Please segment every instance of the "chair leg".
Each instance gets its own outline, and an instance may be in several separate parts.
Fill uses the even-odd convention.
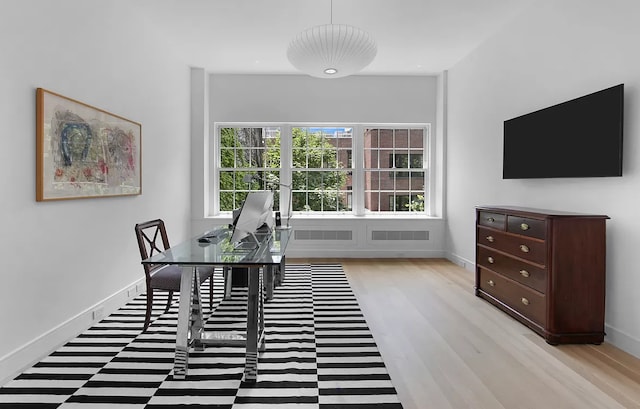
[[[150,323],[151,313],[153,302],[153,289],[151,288],[147,288],[146,294],[147,302],[146,309],[145,320],[143,328],[144,333],[147,329]]]
[[[166,313],[168,312],[171,305],[173,293],[173,291],[168,291],[168,297],[166,307],[164,312]]]

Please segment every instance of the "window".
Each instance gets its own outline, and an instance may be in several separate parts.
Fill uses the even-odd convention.
[[[352,139],[351,128],[323,128],[293,127],[292,131],[292,211],[309,211],[332,212],[352,210],[348,196],[348,189],[351,185],[351,174],[349,164],[352,148]]]
[[[415,153],[411,155],[403,153],[397,153],[393,154],[389,154],[389,167],[397,169],[418,168],[422,168],[423,155]],[[412,175],[408,172],[397,171],[394,173],[390,173],[389,177],[399,177],[422,176],[422,172],[413,172]]]
[[[413,206],[421,201],[421,195],[396,195],[389,195],[389,209],[393,211],[411,211]]]
[[[364,130],[364,168],[365,182],[364,187],[365,211],[374,213],[406,211],[425,212],[426,165],[424,161],[426,154],[426,128],[395,128],[368,128]]]
[[[295,212],[362,215],[401,212],[428,213],[427,189],[430,175],[427,161],[429,144],[428,125],[414,126],[390,126],[386,127],[358,125],[333,127],[283,124],[259,126],[216,126],[217,162],[215,180],[218,194],[214,197],[220,211],[225,212],[239,207],[249,190],[264,189],[274,190],[277,209],[280,200]],[[287,213],[289,208],[285,205],[280,207]]]
[[[279,141],[280,129],[276,127],[266,128],[225,128],[219,128],[219,145],[220,163],[218,179],[219,207],[220,211],[229,211],[239,208],[250,190],[265,189],[274,189],[274,200],[277,200],[280,187],[278,182],[280,174],[280,150]]]

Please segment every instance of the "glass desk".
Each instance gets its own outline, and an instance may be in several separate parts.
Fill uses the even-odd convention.
[[[193,238],[142,261],[142,264],[154,264],[177,265],[182,266],[179,309],[174,364],[174,379],[185,379],[188,371],[189,348],[192,346],[198,350],[203,350],[206,345],[244,345],[246,350],[245,360],[244,381],[255,382],[257,377],[258,351],[264,351],[264,315],[265,287],[267,300],[273,296],[274,281],[281,281],[284,273],[283,261],[291,230],[287,229],[275,229],[271,232],[255,233],[258,241],[252,248],[238,247],[229,241],[231,231],[225,227],[221,227]],[[246,333],[233,331],[204,332],[200,287],[197,266],[245,267],[248,271],[247,323]],[[226,279],[225,284],[225,298],[230,296],[231,279]],[[276,267],[280,267],[280,277],[273,278]],[[204,237],[209,237],[209,242],[198,241]]]

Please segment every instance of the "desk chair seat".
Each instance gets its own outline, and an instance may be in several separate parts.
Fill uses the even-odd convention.
[[[150,265],[143,265],[146,281],[146,294],[147,302],[145,320],[143,331],[146,331],[150,323],[151,314],[153,302],[154,290],[161,290],[168,291],[168,296],[165,313],[169,310],[172,300],[173,292],[179,292],[182,272],[182,268],[175,265]],[[164,222],[160,219],[158,219],[134,225],[142,261],[158,253],[170,248],[170,246]],[[213,267],[198,267],[200,284],[210,278],[209,289],[209,305],[212,310],[213,306]]]

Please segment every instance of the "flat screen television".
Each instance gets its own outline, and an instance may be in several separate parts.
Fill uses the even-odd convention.
[[[624,94],[624,83],[600,91],[511,119],[504,121],[503,170],[503,179],[550,178],[600,177],[622,176],[623,116]]]

